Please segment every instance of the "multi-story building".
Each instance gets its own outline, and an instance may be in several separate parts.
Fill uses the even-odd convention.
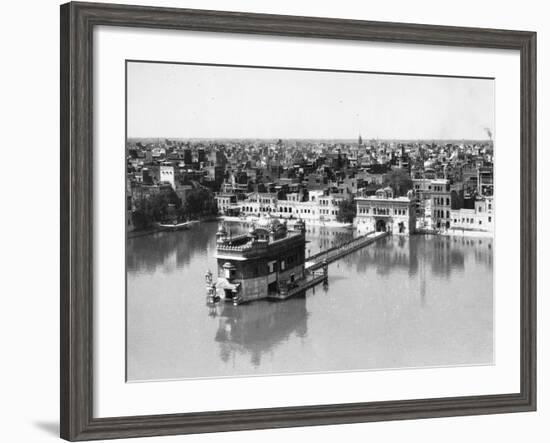
[[[263,217],[249,233],[231,237],[223,225],[218,229],[216,254],[218,266],[218,278],[216,284],[216,292],[221,298],[234,303],[246,302],[266,298],[271,296],[276,297],[290,286],[294,285],[304,278],[305,267],[305,225],[297,223],[291,231],[286,225],[273,218]]]
[[[358,231],[362,232],[379,231],[385,231],[397,234],[407,234],[414,233],[416,228],[416,205],[413,191],[409,191],[407,197],[395,197],[392,188],[388,187],[383,189],[379,189],[374,196],[364,197],[360,197],[356,199],[357,207],[357,215],[355,221]]]
[[[431,218],[431,202],[432,184],[432,180],[427,178],[417,178],[413,179],[412,178],[413,188],[416,198],[416,213],[417,217],[422,219],[425,223],[426,218]]]
[[[250,194],[247,199],[241,202],[241,210],[243,214],[250,215],[259,216],[264,214],[277,213],[277,195],[274,193],[258,193],[260,192]]]
[[[241,184],[237,183],[233,180],[229,181],[231,182],[223,182],[221,186],[221,192],[224,193],[230,193],[245,194],[248,190],[248,185],[246,184]]]
[[[428,178],[417,178],[413,179],[412,178],[413,188],[416,194],[419,199],[424,199],[425,196],[430,197],[432,190],[432,180]]]
[[[431,201],[431,215],[432,227],[435,229],[448,229],[451,224],[451,192],[449,179],[440,179],[438,180],[432,180],[432,189],[430,197]]]
[[[216,202],[217,202],[218,212],[223,215],[229,215],[233,216],[235,215],[239,215],[240,211],[240,205],[238,205],[238,200],[236,194],[222,193],[215,196]]]
[[[277,204],[278,210],[277,215],[281,218],[297,218],[302,219],[307,222],[314,223],[319,221],[319,207],[318,202],[313,201],[279,200]]]
[[[171,163],[162,163],[159,168],[159,181],[162,182],[168,183],[173,187],[171,188],[175,189],[175,185],[174,168]]]
[[[477,173],[477,187],[478,187],[477,191],[479,195],[489,196],[493,196],[493,170],[492,166],[484,166],[478,168]]]
[[[339,210],[339,205],[343,198],[338,196],[328,195],[321,191],[317,192],[314,191],[310,193],[310,199],[302,202],[298,194],[287,194],[287,199],[279,200],[275,194],[271,193],[253,193],[247,199],[240,202],[240,210],[242,214],[250,216],[259,216],[267,213],[276,217],[288,219],[300,219],[312,223],[332,223],[337,221]]]
[[[476,199],[473,209],[469,209],[463,208],[451,211],[451,229],[460,230],[494,232],[494,210],[493,197],[483,197]]]
[[[320,222],[336,222],[339,211],[339,203],[344,199],[333,195],[323,196],[318,197],[317,201],[318,205],[318,218]]]

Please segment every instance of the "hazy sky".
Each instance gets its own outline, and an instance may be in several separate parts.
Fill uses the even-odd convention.
[[[494,80],[358,73],[322,72],[272,69],[145,63],[129,62],[128,67],[128,137],[207,138],[310,138],[355,139],[360,132],[364,138],[425,139],[488,139],[485,128],[494,129]]]

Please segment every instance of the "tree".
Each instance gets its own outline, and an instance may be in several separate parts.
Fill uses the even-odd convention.
[[[216,201],[213,194],[209,189],[203,187],[199,187],[193,189],[187,193],[185,200],[183,204],[178,212],[181,218],[192,219],[198,218],[205,215],[214,215],[218,212]]]
[[[168,199],[164,194],[160,193],[149,197],[145,196],[141,197],[135,204],[136,208],[132,215],[134,226],[138,229],[145,229],[150,228],[153,224],[155,222],[161,221],[165,215],[168,207]]]
[[[175,192],[171,189],[168,191],[162,191],[156,194],[149,196],[143,196],[135,202],[135,210],[132,214],[132,220],[136,229],[146,229],[151,227],[154,222],[160,222],[165,220],[168,214],[169,205],[174,205],[177,211],[181,206],[181,201]]]
[[[400,169],[393,169],[384,175],[384,186],[390,186],[393,190],[396,197],[403,196],[411,189],[413,188],[413,183],[411,178],[409,174],[406,170]]]
[[[353,198],[344,200],[339,203],[339,208],[337,216],[337,221],[345,223],[352,223],[356,215],[356,204]]]

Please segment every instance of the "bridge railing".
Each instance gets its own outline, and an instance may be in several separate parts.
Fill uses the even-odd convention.
[[[308,257],[305,261],[317,261],[321,258],[327,258],[333,251],[338,253],[345,250],[353,247],[367,239],[367,238],[376,231],[371,231],[361,236],[353,239],[352,239],[330,248]]]

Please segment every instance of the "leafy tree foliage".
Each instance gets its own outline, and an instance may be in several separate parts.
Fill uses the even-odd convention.
[[[144,196],[135,202],[135,209],[132,215],[132,220],[136,229],[147,229],[152,227],[155,222],[163,222],[170,218],[182,220],[196,219],[202,216],[217,214],[217,205],[213,194],[209,189],[202,187],[198,187],[193,189],[187,193],[184,203],[173,190],[161,192],[151,196]]]
[[[409,174],[406,170],[400,169],[393,169],[386,174],[385,173],[384,182],[384,186],[390,186],[393,190],[396,197],[403,196],[411,189],[413,188],[413,183],[411,178]]]
[[[187,193],[185,200],[179,212],[180,216],[185,219],[195,219],[204,216],[217,214],[217,205],[213,194],[209,189],[202,187],[193,189]]]
[[[174,205],[176,209],[181,206],[181,202],[176,193],[172,190],[167,192],[163,191],[151,196],[144,196],[137,200],[135,204],[136,208],[132,215],[132,220],[136,229],[146,229],[151,227],[154,222],[159,222],[165,220],[168,214],[170,204]]]
[[[339,208],[337,216],[337,221],[345,223],[351,223],[356,215],[356,204],[354,199],[347,199],[339,202]]]

